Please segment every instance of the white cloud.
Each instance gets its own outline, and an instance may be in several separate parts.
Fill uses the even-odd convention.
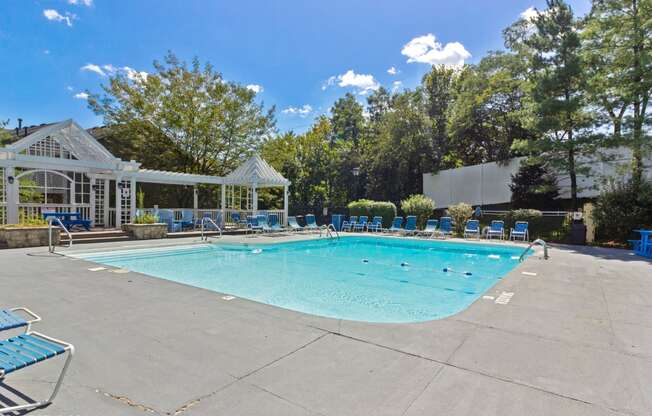
[[[87,71],[94,72],[99,75],[103,77],[107,75],[106,74],[99,65],[89,63],[81,67],[82,72],[83,71]]]
[[[337,76],[338,84],[341,87],[353,87],[357,89],[359,94],[363,95],[368,93],[368,92],[377,90],[381,85],[376,81],[372,75],[368,74],[356,74],[353,70],[349,70],[345,73]]]
[[[433,65],[458,66],[463,65],[465,60],[469,59],[471,55],[460,42],[455,42],[448,43],[443,46],[438,42],[433,34],[428,34],[423,36],[415,37],[406,44],[401,51],[402,54],[408,57],[407,63],[417,62]]]
[[[387,73],[391,75],[395,75],[399,73],[401,71],[399,71],[393,66],[387,70]]]
[[[138,71],[130,67],[126,66],[125,66],[120,69],[124,71],[128,79],[132,81],[146,81],[149,74],[145,71]]]
[[[74,91],[74,88],[72,86],[68,86],[67,85],[66,90],[70,91]]]
[[[72,21],[76,19],[76,15],[66,12],[65,15],[61,15],[57,10],[53,9],[46,9],[42,11],[45,18],[51,21],[55,21],[60,22],[65,21],[68,27],[72,27]]]
[[[262,86],[257,84],[250,84],[245,87],[257,94],[263,92],[264,90]]]
[[[522,12],[520,15],[521,18],[528,21],[532,21],[534,18],[538,16],[539,12],[533,7],[529,7],[529,8]]]
[[[114,74],[117,72],[117,68],[110,64],[106,64],[102,66],[102,68],[105,72],[106,73],[112,75],[110,74]]]
[[[396,92],[397,91],[401,88],[403,84],[402,81],[394,81],[392,84],[392,92]]]
[[[68,0],[68,3],[72,5],[83,5],[88,7],[92,6],[93,2],[93,0]]]
[[[312,113],[313,109],[310,105],[306,104],[301,107],[292,107],[292,106],[282,110],[282,114],[298,115],[303,118],[307,116],[308,114]]]
[[[331,76],[323,83],[321,88],[322,90],[326,90],[326,89],[334,84],[337,78],[336,76]]]
[[[86,92],[81,92],[74,95],[74,98],[78,99],[87,100],[89,96]]]

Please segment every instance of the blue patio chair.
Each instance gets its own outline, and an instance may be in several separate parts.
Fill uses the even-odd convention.
[[[426,223],[425,229],[417,231],[417,235],[420,235],[433,236],[437,229],[439,222],[437,219],[428,219]]]
[[[319,230],[319,227],[316,222],[315,216],[312,214],[308,214],[305,216],[306,222],[306,226],[304,227],[308,230]]]
[[[25,410],[43,407],[51,403],[55,398],[60,388],[74,353],[74,346],[69,343],[29,330],[22,334],[0,341],[0,380],[4,381],[6,376],[13,373],[63,354],[68,353],[67,357],[53,391],[47,400],[37,401],[31,401],[26,404],[17,404],[9,401],[10,406],[0,408],[0,414],[17,412]]]
[[[511,228],[510,235],[510,240],[514,240],[519,239],[523,241],[529,241],[529,234],[528,229],[529,223],[526,221],[516,221],[514,228]]]
[[[280,232],[284,231],[284,227],[279,223],[278,215],[274,214],[270,214],[268,217],[269,225],[274,232]]]
[[[402,227],[403,221],[403,217],[397,216],[393,219],[391,226],[383,231],[390,232],[400,232],[404,229]]]
[[[263,231],[263,229],[259,222],[258,216],[248,216],[246,222],[247,220],[247,232],[251,231],[252,233],[261,232]],[[264,216],[261,217],[265,218]]]
[[[290,228],[291,231],[300,232],[304,231],[304,227],[300,226],[295,216],[289,216],[288,219],[288,224]]]
[[[342,224],[341,231],[352,231],[357,221],[358,217],[356,216],[351,216],[350,215],[349,220],[345,220]]]
[[[493,220],[490,225],[489,229],[487,231],[486,237],[487,239],[491,239],[495,236],[500,238],[501,240],[504,239],[504,221],[500,220]]]
[[[452,221],[451,217],[445,216],[446,217],[441,217],[439,220],[439,228],[436,233],[435,235],[445,238],[445,237],[453,234],[452,225]]]
[[[159,212],[159,218],[162,223],[166,223],[168,228],[168,232],[178,232],[182,230],[181,223],[174,220],[174,214],[172,210],[166,209],[160,209]]]
[[[23,328],[25,333],[26,332],[30,331],[32,324],[41,320],[41,318],[30,310],[23,307],[15,307],[17,308],[5,309],[0,309],[0,331],[4,331],[14,329]],[[29,315],[29,319],[26,319],[18,313],[19,311]]]
[[[464,238],[466,238],[470,236],[474,236],[479,239],[480,233],[480,224],[479,220],[471,219],[467,220],[463,234]]]
[[[195,227],[194,226],[194,210],[190,209],[183,209],[181,212],[181,219],[180,221],[182,229],[191,228]]]
[[[406,221],[405,226],[403,230],[403,234],[406,235],[410,234],[414,235],[418,231],[417,228],[417,217],[412,215],[406,217]]]
[[[371,222],[367,224],[367,230],[370,232],[374,232],[374,231],[378,232],[382,230],[382,217],[380,216],[374,216]]]
[[[354,231],[363,231],[367,228],[368,216],[360,216],[359,220],[356,222],[353,228]]]

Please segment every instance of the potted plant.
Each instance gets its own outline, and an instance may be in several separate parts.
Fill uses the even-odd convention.
[[[49,243],[48,222],[41,217],[25,217],[21,216],[19,224],[11,224],[0,226],[0,245],[10,248],[34,247],[41,246],[47,246]],[[52,237],[52,244],[59,244],[60,240],[60,231],[59,227],[53,226]]]
[[[167,237],[167,224],[159,222],[158,216],[144,212],[144,193],[142,190],[137,193],[137,198],[138,214],[133,218],[131,223],[121,225],[123,230],[133,239],[139,240],[150,239],[159,239]]]

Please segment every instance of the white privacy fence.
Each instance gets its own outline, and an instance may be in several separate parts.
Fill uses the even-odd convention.
[[[440,171],[435,174],[423,174],[423,193],[434,200],[438,208],[446,208],[451,205],[463,202],[473,205],[488,205],[509,203],[511,199],[511,191],[509,187],[512,175],[518,172],[521,161],[526,158],[514,158],[501,165],[495,162]],[[579,198],[592,198],[598,196],[604,179],[613,178],[621,180],[627,178],[627,168],[631,163],[631,152],[624,148],[602,150],[589,164],[586,159],[579,158],[580,163],[590,168],[590,173],[586,175],[578,175]],[[570,199],[570,179],[563,173],[558,173],[557,178],[561,199]],[[646,168],[645,172],[648,178],[652,177],[652,160],[648,157],[644,162]]]

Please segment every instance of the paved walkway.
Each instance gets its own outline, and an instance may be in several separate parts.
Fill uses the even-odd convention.
[[[134,273],[90,272],[91,263],[48,254],[41,249],[0,251],[0,292],[3,306],[27,305],[45,317],[36,329],[74,343],[78,351],[60,395],[52,406],[31,413],[37,415],[333,415],[501,415],[649,415],[652,411],[652,263],[615,250],[585,248],[578,252],[563,248],[551,250],[551,260],[529,258],[486,294],[515,293],[507,305],[483,298],[455,317],[425,323],[392,325],[344,321],[315,317],[241,299],[225,301],[220,294]],[[48,394],[62,361],[35,366],[8,377],[6,385],[0,384],[0,400],[13,399],[17,390],[37,399]]]

